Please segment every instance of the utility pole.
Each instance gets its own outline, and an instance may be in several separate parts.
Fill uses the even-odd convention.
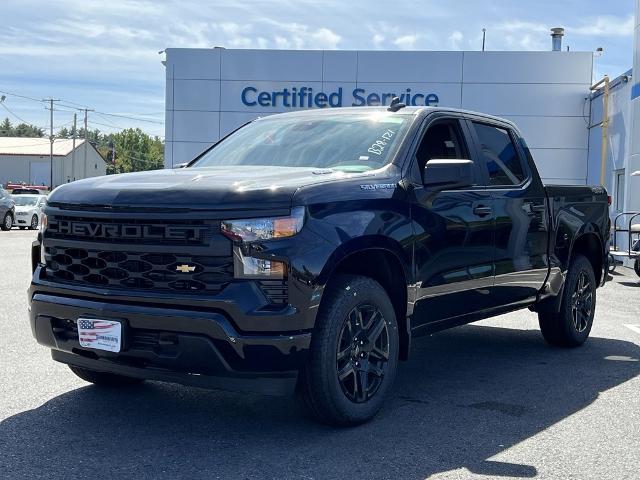
[[[49,110],[50,108],[50,191],[52,191],[54,187],[53,170],[53,156],[54,136],[53,131],[54,123],[53,125],[54,115],[54,102],[61,101],[58,99],[49,98],[42,101],[48,101],[50,104]]]
[[[87,165],[88,139],[88,111],[92,111],[94,110],[85,108],[84,111],[84,148],[83,177],[86,178],[87,174]]]
[[[76,181],[75,172],[75,157],[76,139],[76,135],[77,115],[75,112],[73,117],[72,148],[72,170],[71,175],[72,181]]]
[[[486,31],[486,28],[482,28],[483,35],[482,38],[482,50],[484,53],[485,49]]]

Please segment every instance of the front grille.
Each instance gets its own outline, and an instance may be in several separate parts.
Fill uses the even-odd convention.
[[[50,215],[48,219],[47,237],[53,239],[68,240],[97,243],[155,245],[160,244],[168,246],[208,246],[214,236],[220,235],[220,223],[202,220],[186,220],[176,219],[157,221],[150,221],[146,219],[125,219],[103,218],[97,219],[92,217],[63,215]]]
[[[47,264],[47,274],[59,281],[108,288],[163,291],[202,292],[217,293],[233,280],[233,263],[230,255],[216,256],[196,255],[177,253],[149,253],[141,252],[91,249],[85,248],[45,245],[45,253]]]

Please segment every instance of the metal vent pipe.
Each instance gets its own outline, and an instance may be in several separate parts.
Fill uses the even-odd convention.
[[[552,47],[552,51],[562,51],[562,38],[564,35],[564,28],[559,27],[551,29]]]

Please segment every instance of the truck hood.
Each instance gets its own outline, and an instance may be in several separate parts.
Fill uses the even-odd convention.
[[[131,208],[140,209],[149,208],[203,210],[253,210],[290,208],[293,195],[299,187],[349,176],[359,176],[364,174],[348,174],[338,171],[306,167],[234,166],[230,167],[191,168],[169,170],[160,170],[98,177],[78,181],[58,187],[49,196],[49,205],[73,205],[87,207]]]

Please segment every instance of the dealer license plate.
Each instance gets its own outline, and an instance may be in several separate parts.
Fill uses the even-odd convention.
[[[83,347],[114,352],[120,352],[122,340],[122,325],[119,321],[114,321],[98,319],[90,319],[80,318],[77,322],[79,341],[80,345]]]

